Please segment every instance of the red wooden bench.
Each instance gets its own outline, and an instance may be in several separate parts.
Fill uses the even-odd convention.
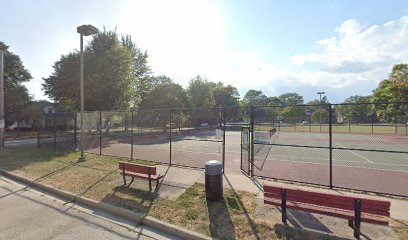
[[[282,214],[282,222],[286,224],[287,220],[287,213],[286,209],[289,208],[309,212],[336,217],[340,218],[347,219],[350,227],[354,228],[354,237],[359,238],[361,222],[365,222],[382,225],[389,225],[390,207],[390,202],[373,198],[366,196],[346,196],[340,193],[331,193],[314,190],[310,190],[300,189],[294,186],[280,184],[276,186],[264,185],[264,203],[282,207],[281,208]]]
[[[156,180],[156,190],[158,185],[159,181],[163,176],[157,173],[156,167],[126,162],[119,162],[119,168],[120,172],[123,177],[124,185],[126,185],[126,176],[129,176],[133,178],[129,184],[129,187],[132,182],[133,182],[134,178],[147,179],[149,182],[149,189],[151,192],[152,188],[151,184],[152,180]]]

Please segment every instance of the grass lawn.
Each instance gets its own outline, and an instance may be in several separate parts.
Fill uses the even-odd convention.
[[[146,214],[170,223],[220,239],[341,239],[319,233],[297,229],[283,225],[279,222],[272,222],[257,218],[255,213],[256,201],[256,196],[250,193],[225,189],[224,200],[217,202],[208,202],[205,197],[205,185],[196,183],[189,188],[175,200],[163,199],[158,197],[156,193],[147,191],[134,186],[129,188],[123,186],[122,179],[117,169],[119,160],[127,161],[129,159],[86,154],[86,162],[77,162],[80,153],[72,152],[56,152],[51,149],[41,148],[35,146],[25,145],[6,148],[0,152],[0,168],[67,191],[99,201],[107,203],[141,213]],[[393,222],[393,229],[401,239],[406,239],[408,235],[408,222]],[[135,162],[152,165],[157,163],[136,160]]]

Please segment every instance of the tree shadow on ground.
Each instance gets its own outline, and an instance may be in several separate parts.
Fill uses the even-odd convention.
[[[344,238],[328,235],[327,233],[323,233],[308,231],[301,228],[293,227],[287,226],[289,225],[279,224],[275,224],[274,226],[274,230],[277,238],[280,239],[300,239],[309,240],[322,239],[341,240],[345,240],[348,238]]]
[[[0,152],[0,157],[3,161],[0,161],[0,168],[7,171],[14,171],[36,163],[47,162],[52,160],[57,157],[65,156],[72,153],[72,151],[57,151],[51,148],[39,148],[35,145],[19,145],[17,146],[11,146],[6,148]],[[67,161],[64,165],[72,165],[72,163]]]
[[[212,237],[222,239],[235,239],[235,227],[233,223],[228,209],[227,202],[230,202],[231,207],[237,205],[233,203],[232,204],[232,200],[227,198],[223,198],[222,200],[214,202],[207,200],[207,205],[210,222],[209,229]]]
[[[248,224],[249,224],[254,237],[259,240],[260,239],[261,239],[258,232],[256,223],[254,221],[251,217],[248,211],[245,206],[240,199],[239,196],[226,175],[224,175],[224,179],[226,180],[230,190],[231,190],[233,195],[237,202],[242,208],[242,212],[247,220]]]

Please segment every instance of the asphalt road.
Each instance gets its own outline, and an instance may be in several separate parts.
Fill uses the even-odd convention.
[[[125,220],[116,218],[105,213],[95,211],[76,205],[64,202],[64,201],[34,190],[10,180],[0,175],[0,239],[103,239],[177,239],[177,238],[148,227],[135,227],[135,225]]]

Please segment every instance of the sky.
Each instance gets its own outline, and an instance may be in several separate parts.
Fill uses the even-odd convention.
[[[42,79],[52,74],[54,64],[61,56],[79,48],[79,36],[76,31],[76,27],[83,24],[91,24],[100,29],[116,30],[119,34],[129,34],[139,47],[149,53],[149,63],[155,75],[166,75],[186,88],[190,79],[199,74],[214,82],[220,81],[237,87],[242,98],[248,89],[262,90],[267,96],[276,96],[288,92],[296,92],[304,96],[305,102],[318,98],[317,91],[324,91],[330,103],[338,103],[353,95],[370,95],[380,81],[387,78],[394,64],[408,63],[408,5],[406,1],[344,0],[317,0],[313,1],[299,0],[264,1],[260,0],[191,1],[187,0],[157,1],[91,0],[85,1],[71,0],[49,1],[41,0],[1,0],[2,12],[0,16],[0,40],[10,46],[10,50],[21,57],[24,65],[34,77],[26,85],[35,100],[48,99],[42,90]]]

